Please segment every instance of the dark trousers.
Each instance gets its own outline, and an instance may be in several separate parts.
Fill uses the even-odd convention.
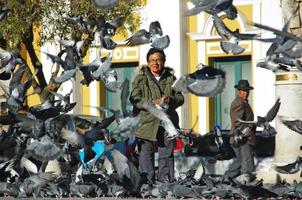
[[[232,147],[236,156],[226,172],[226,175],[232,178],[233,178],[241,174],[254,172],[255,167],[254,162],[254,158],[252,152],[251,145],[249,144],[245,144],[239,147]]]
[[[164,131],[159,130],[157,137],[157,141],[158,159],[158,172],[157,176],[159,181],[167,181],[165,180],[174,181],[174,158],[173,149],[175,145],[175,140],[168,140]],[[147,140],[138,138],[137,142],[139,154],[139,171],[147,175],[149,181],[154,182],[155,180],[154,156],[156,148],[156,143],[152,141]]]

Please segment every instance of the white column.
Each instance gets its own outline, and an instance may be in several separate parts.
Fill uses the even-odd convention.
[[[92,107],[98,107],[98,94],[99,94],[97,90],[98,90],[97,84],[99,84],[99,82],[97,81],[93,81],[89,84],[90,96],[90,106],[91,106],[90,110],[90,114],[96,116],[99,114],[98,110]],[[99,53],[98,49],[94,48],[91,48],[89,51],[89,58],[90,62],[91,62],[97,58],[97,56],[101,56],[97,54]]]
[[[293,117],[302,120],[302,108],[301,104],[302,100],[302,71],[295,69],[293,69],[289,72],[276,72],[276,98],[279,97],[281,98],[281,105],[279,110],[278,115],[285,116]],[[277,129],[276,141],[275,158],[274,163],[278,165],[288,164],[295,161],[300,154],[300,147],[302,144],[302,135],[293,131],[289,129],[278,119],[276,121],[276,131]]]

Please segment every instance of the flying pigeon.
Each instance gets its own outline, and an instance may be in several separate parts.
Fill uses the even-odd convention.
[[[206,66],[202,64],[198,64],[204,67],[203,68],[199,69],[194,72],[190,74],[185,75],[181,77],[176,81],[175,82],[172,87],[177,91],[185,93],[191,93],[197,96],[215,96],[223,91],[223,90],[225,86],[225,72],[219,69],[216,69],[213,67]]]
[[[151,46],[155,48],[162,49],[164,49],[168,47],[170,43],[170,39],[168,35],[163,36],[163,32],[160,23],[157,21],[153,21],[155,22],[151,22],[149,26],[149,31],[145,30],[146,29],[141,29],[135,33],[125,41],[128,46],[133,46],[151,43]]]

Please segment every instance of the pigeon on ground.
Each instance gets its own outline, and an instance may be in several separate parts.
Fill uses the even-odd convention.
[[[40,195],[40,191],[42,187],[46,186],[47,184],[48,183],[54,180],[58,176],[52,173],[48,172],[46,173],[39,173],[35,175],[33,175],[25,179],[21,185],[21,189],[22,189],[29,195],[34,195],[32,196],[37,197]]]
[[[121,183],[121,184],[131,195],[135,195],[139,194],[141,186],[142,186],[143,182],[142,178],[140,174],[132,162],[129,161],[120,151],[116,150],[112,150],[111,153],[113,160],[114,165],[117,171],[117,174]]]
[[[53,142],[49,136],[46,135],[42,137],[40,141],[39,140],[35,140],[28,145],[26,149],[26,153],[36,159],[42,161],[46,161],[53,160],[59,158],[62,154],[63,152],[61,148],[60,148],[55,144]]]

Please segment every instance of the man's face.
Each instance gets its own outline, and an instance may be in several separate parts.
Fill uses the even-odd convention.
[[[248,99],[249,95],[249,91],[239,90],[238,91],[238,95],[240,98],[245,100]]]
[[[147,64],[152,73],[152,74],[156,74],[160,75],[160,72],[161,74],[163,67],[164,69],[164,60],[162,58],[161,54],[157,52],[155,53],[150,55],[148,59],[148,64]]]

